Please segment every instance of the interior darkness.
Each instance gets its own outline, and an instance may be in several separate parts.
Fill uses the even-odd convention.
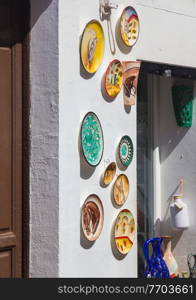
[[[171,72],[171,76],[174,77],[182,78],[187,79],[191,79],[195,80],[196,78],[196,69],[194,68],[184,67],[172,65],[155,63],[145,62],[146,61],[142,62],[141,67],[140,73],[152,74],[159,75],[166,75],[167,71],[170,70]]]

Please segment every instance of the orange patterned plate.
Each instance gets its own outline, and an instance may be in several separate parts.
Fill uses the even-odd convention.
[[[121,211],[118,216],[115,225],[115,241],[118,251],[123,254],[127,254],[131,249],[131,248],[133,245],[135,234],[135,221],[132,212],[126,209],[125,209]]]
[[[124,174],[122,174],[118,176],[114,184],[113,191],[113,195],[114,201],[117,206],[122,206],[125,202],[127,199],[129,191],[129,182],[128,177]]]
[[[105,79],[105,89],[108,95],[108,96],[113,97],[117,96],[117,94],[121,91],[123,80],[123,67],[120,61],[116,59],[109,64],[109,65],[106,72]]]

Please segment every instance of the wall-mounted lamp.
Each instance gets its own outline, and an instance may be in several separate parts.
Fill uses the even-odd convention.
[[[172,75],[172,70],[170,69],[165,69],[163,75],[166,77],[171,77]]]
[[[112,9],[117,9],[119,5],[111,3],[110,0],[100,0],[99,12],[100,14],[100,18],[103,22],[104,19],[107,20],[108,29],[108,33],[109,41],[111,52],[114,55],[116,53],[116,49],[114,35],[111,22],[111,13]]]
[[[111,3],[109,0],[100,0],[100,16],[102,20],[104,17],[105,16],[111,15],[111,10],[113,9],[117,9],[118,7],[118,5],[116,4]]]
[[[174,85],[172,88],[172,97],[174,109],[177,125],[181,127],[190,127],[192,126],[193,108],[193,101],[194,97],[193,90],[193,85]]]

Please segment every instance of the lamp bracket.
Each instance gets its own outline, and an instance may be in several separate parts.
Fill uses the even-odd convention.
[[[118,5],[110,2],[110,0],[100,0],[100,8],[101,18],[102,18],[104,14],[106,16],[111,15],[111,10],[113,9],[117,9],[118,7]]]

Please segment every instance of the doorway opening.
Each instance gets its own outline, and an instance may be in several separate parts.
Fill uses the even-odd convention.
[[[28,52],[29,12],[29,5],[28,1],[24,1],[0,0],[0,104],[0,127],[1,131],[0,142],[0,278],[27,277],[28,271],[28,231],[29,219],[28,215],[29,209],[29,191],[28,193],[29,185],[28,173],[29,163],[28,143],[29,135],[29,81],[28,68],[29,64],[28,57]]]
[[[138,277],[143,277],[145,267],[145,263],[143,253],[143,245],[145,240],[149,238],[162,235],[171,234],[171,229],[169,223],[169,211],[170,197],[175,191],[169,185],[169,178],[172,169],[171,165],[175,166],[175,153],[176,149],[188,133],[189,129],[185,128],[181,128],[177,126],[172,100],[172,86],[176,84],[194,85],[196,78],[196,69],[164,64],[153,63],[149,62],[142,62],[138,84],[137,107],[137,196],[138,218]],[[171,160],[169,165],[169,159]]]

